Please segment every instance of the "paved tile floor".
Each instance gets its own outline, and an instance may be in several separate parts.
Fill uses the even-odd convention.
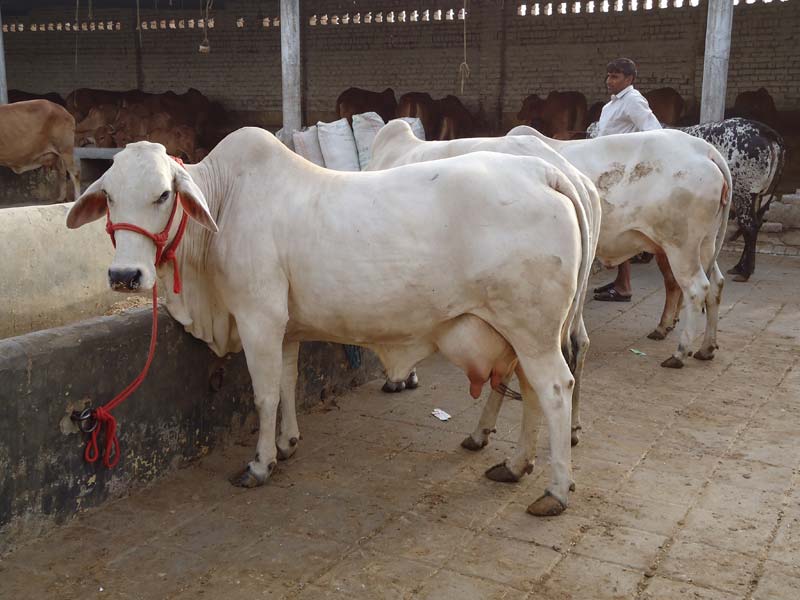
[[[472,428],[483,405],[470,399],[465,377],[436,356],[420,366],[420,389],[387,397],[375,381],[300,419],[302,446],[266,487],[246,491],[229,486],[226,477],[240,468],[253,452],[254,439],[237,440],[136,494],[87,513],[0,560],[1,599],[254,599],[258,598],[327,599],[614,599],[797,600],[800,592],[800,258],[759,256],[757,273],[748,284],[729,283],[725,288],[718,357],[708,364],[692,360],[680,371],[659,368],[678,340],[656,342],[645,339],[660,315],[662,292],[655,264],[634,266],[635,301],[629,304],[589,302],[586,317],[593,340],[584,383],[584,433],[573,457],[577,488],[568,511],[558,518],[538,519],[525,513],[525,507],[543,491],[547,475],[546,432],[540,435],[538,468],[520,484],[498,484],[483,478],[483,471],[514,449],[521,403],[507,401],[491,445],[476,455],[461,449],[459,443]],[[437,406],[454,416],[444,424],[429,414]],[[721,261],[727,268],[738,256],[726,252]],[[607,271],[594,277],[595,285],[610,278]]]

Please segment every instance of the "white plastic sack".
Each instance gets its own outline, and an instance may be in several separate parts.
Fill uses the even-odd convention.
[[[290,134],[282,128],[274,133],[275,137],[290,149],[294,151],[294,144],[293,139],[291,134]]]
[[[320,143],[316,126],[312,126],[300,131],[293,132],[293,139],[296,152],[303,157],[318,166],[325,167],[325,163]]]
[[[419,118],[411,117],[400,117],[400,119],[406,121],[410,126],[413,132],[418,139],[422,140],[426,140],[426,133],[423,126],[422,122]]]
[[[360,169],[365,170],[371,157],[371,146],[377,133],[385,124],[382,118],[376,112],[365,112],[367,113],[352,115],[353,123],[352,127],[358,154]]]
[[[343,118],[331,123],[317,122],[317,129],[319,141],[326,168],[344,171],[360,171],[359,158],[354,136],[347,119]]]

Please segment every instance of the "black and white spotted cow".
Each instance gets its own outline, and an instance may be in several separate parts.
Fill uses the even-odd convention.
[[[732,118],[716,123],[710,123],[681,128],[687,133],[703,139],[715,146],[727,161],[733,178],[733,209],[739,229],[735,236],[741,234],[744,240],[744,249],[739,261],[728,273],[733,274],[733,281],[747,281],[754,270],[757,236],[780,179],[785,157],[785,147],[782,137],[770,127],[760,122],[739,118]]]
[[[739,261],[728,273],[734,275],[733,281],[747,281],[754,270],[757,236],[781,176],[785,155],[785,147],[782,137],[770,127],[760,122],[741,118],[731,118],[718,122],[678,128],[715,146],[727,161],[733,180],[733,211],[739,228],[734,236],[742,235],[744,239],[744,249]],[[587,128],[587,137],[596,137],[596,122]]]

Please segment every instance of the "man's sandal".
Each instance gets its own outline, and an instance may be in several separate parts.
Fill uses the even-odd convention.
[[[596,294],[594,295],[594,299],[599,301],[616,302],[631,302],[631,295],[626,296],[621,294],[615,289],[612,286],[612,288]]]

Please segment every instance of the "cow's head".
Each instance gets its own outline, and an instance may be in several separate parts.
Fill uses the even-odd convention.
[[[202,226],[214,232],[219,230],[210,213],[203,194],[184,168],[169,157],[162,145],[148,142],[140,142],[129,145],[115,156],[112,167],[83,193],[68,213],[67,226],[73,229],[108,215],[113,224],[128,223],[155,234],[162,232],[166,227],[178,192],[180,200],[169,236],[170,241],[177,231],[181,209]],[[156,247],[153,241],[144,235],[129,230],[116,230],[116,254],[108,273],[110,286],[113,290],[128,292],[151,289],[156,281],[155,265]]]
[[[530,124],[535,119],[540,116],[542,109],[544,105],[544,101],[538,95],[532,94],[525,98],[521,109],[517,115],[517,120],[522,123]]]

